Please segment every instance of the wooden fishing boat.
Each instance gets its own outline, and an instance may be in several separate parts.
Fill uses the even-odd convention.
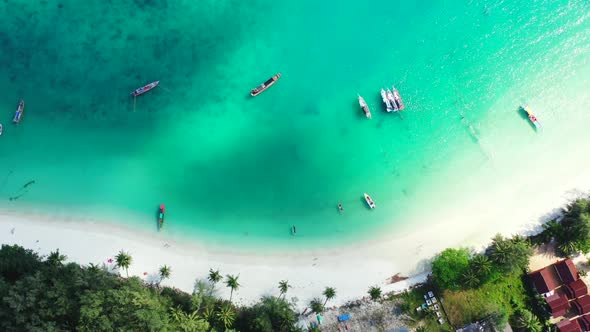
[[[135,97],[136,97],[145,93],[151,90],[156,87],[159,83],[161,81],[156,81],[148,84],[137,89],[130,93]]]
[[[405,106],[402,100],[401,96],[398,91],[395,87],[392,87],[393,91],[393,95],[395,100],[396,105],[399,110],[403,110],[405,107]]]
[[[532,112],[528,105],[523,105],[522,107],[523,109],[526,113],[529,119],[535,126],[535,127],[540,129],[541,127],[541,126],[538,120]]]
[[[281,73],[278,73],[270,78],[266,81],[257,87],[251,90],[251,96],[256,96],[267,89],[275,83],[281,77]]]
[[[364,196],[365,200],[370,208],[373,209],[377,206],[375,204],[374,202],[370,196],[366,193],[364,193]]]
[[[158,229],[161,229],[163,226],[165,210],[165,208],[164,204],[162,204],[159,206],[158,217]]]
[[[387,89],[386,93],[387,97],[387,98],[392,106],[392,110],[394,111],[398,111],[399,110],[395,99],[394,95],[390,89]]]
[[[359,104],[361,108],[364,112],[367,118],[370,119],[371,119],[371,113],[369,108],[363,97],[362,98],[359,94],[358,97]]]
[[[17,108],[17,109],[13,118],[13,123],[17,124],[20,123],[22,115],[24,111],[24,100],[21,100],[18,105]]]
[[[391,102],[388,97],[386,92],[382,87],[381,92],[381,96],[384,103],[386,107],[387,112],[392,112],[393,110],[393,108]]]

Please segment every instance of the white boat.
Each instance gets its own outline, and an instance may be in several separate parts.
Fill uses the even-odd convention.
[[[389,100],[386,92],[382,87],[381,92],[381,94],[383,102],[385,103],[387,112],[392,112],[393,110],[390,100]]]
[[[3,127],[1,123],[0,126],[0,135],[2,135]]]
[[[540,128],[541,126],[539,122],[528,106],[529,105],[523,105],[521,106],[527,114],[528,117],[530,121],[534,124],[536,128]]]
[[[366,193],[364,193],[364,197],[368,205],[371,209],[374,209],[376,205],[375,204],[371,197]]]
[[[359,104],[362,109],[364,112],[367,118],[371,119],[371,113],[369,108],[363,97],[362,98],[359,94],[358,96]]]
[[[398,91],[395,87],[392,87],[393,91],[393,95],[395,100],[395,105],[396,103],[397,107],[399,110],[403,110],[405,107],[405,106]]]
[[[393,111],[398,111],[398,107],[396,102],[395,97],[391,90],[387,89],[387,91],[386,93],[389,101],[392,106]]]

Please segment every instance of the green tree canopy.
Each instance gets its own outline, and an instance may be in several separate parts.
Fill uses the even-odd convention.
[[[41,265],[40,258],[37,254],[31,250],[15,245],[2,245],[0,252],[0,274],[7,282],[12,283],[24,276],[32,273],[38,269]]]
[[[463,279],[463,275],[469,270],[469,261],[470,253],[466,248],[456,249],[449,248],[443,251],[436,257],[432,264],[432,276],[435,283],[440,289],[446,289],[455,290],[460,289]]]
[[[264,297],[252,307],[242,311],[236,322],[236,329],[242,332],[288,332],[293,331],[293,327],[297,320],[297,315],[292,304],[282,298],[270,296]],[[321,301],[318,303],[321,305]]]
[[[116,264],[118,267],[126,269],[126,274],[128,278],[128,269],[132,262],[132,257],[127,253],[122,250],[117,254],[115,258]]]
[[[494,237],[491,245],[489,249],[491,259],[502,271],[510,273],[524,270],[528,267],[529,259],[532,254],[532,249],[530,245],[523,237],[515,236],[512,238],[505,238],[498,234]]]
[[[382,289],[376,286],[373,286],[369,288],[368,293],[372,300],[375,301],[379,300],[381,298],[382,294]]]

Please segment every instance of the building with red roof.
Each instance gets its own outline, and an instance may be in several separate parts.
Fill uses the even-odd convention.
[[[576,310],[579,315],[590,313],[590,296],[586,295],[578,298],[572,301],[573,306]]]
[[[569,301],[566,295],[562,294],[554,294],[545,298],[545,299],[550,308],[553,317],[559,317],[564,315],[570,307]]]
[[[555,268],[557,271],[559,276],[563,283],[568,284],[573,282],[579,279],[578,271],[571,259],[567,258],[554,264]]]
[[[531,273],[530,275],[533,280],[535,287],[540,294],[548,293],[552,291],[561,285],[561,282],[557,273],[553,266],[548,266],[542,269]]]
[[[583,315],[585,316],[580,316],[577,320],[583,331],[589,331],[590,329],[590,315]]]
[[[574,299],[588,294],[588,291],[587,286],[582,279],[579,279],[569,284],[564,287],[564,290],[569,299]]]
[[[578,320],[571,320],[565,319],[556,324],[560,332],[582,332],[582,330],[578,322]]]

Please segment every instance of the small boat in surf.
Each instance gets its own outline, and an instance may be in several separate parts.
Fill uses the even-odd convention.
[[[366,193],[364,193],[364,197],[366,202],[371,209],[374,209],[376,205],[375,204],[371,197]]]
[[[18,105],[17,108],[17,109],[13,118],[13,123],[18,124],[21,120],[22,115],[24,111],[24,100],[21,100]]]
[[[392,87],[393,95],[395,102],[396,105],[399,110],[403,110],[405,107],[405,106],[402,100],[401,96],[398,91],[395,87]]]
[[[387,94],[385,90],[382,87],[381,92],[381,96],[383,101],[386,106],[387,113],[388,112],[392,112],[393,110],[393,108],[390,100],[389,99]]]
[[[159,83],[161,81],[156,81],[148,84],[137,89],[130,93],[135,97],[136,97],[145,93],[151,90],[156,87]]]
[[[158,217],[158,229],[161,229],[163,226],[165,210],[165,208],[164,204],[162,204],[159,206]]]
[[[367,118],[370,119],[371,119],[371,113],[369,108],[363,97],[362,98],[359,94],[358,97],[359,104],[361,108],[364,112]]]
[[[343,207],[341,203],[339,201],[338,206],[339,213],[343,213]]]
[[[521,106],[526,113],[529,119],[535,126],[535,127],[540,129],[541,127],[541,126],[538,120],[532,112],[528,105],[525,105]]]
[[[389,101],[392,106],[392,111],[393,111],[397,112],[399,109],[395,99],[395,97],[393,93],[390,89],[387,89],[386,94],[387,97]]]
[[[257,87],[251,90],[251,96],[256,96],[267,89],[271,86],[281,77],[281,73],[278,73],[270,78],[266,81]]]

